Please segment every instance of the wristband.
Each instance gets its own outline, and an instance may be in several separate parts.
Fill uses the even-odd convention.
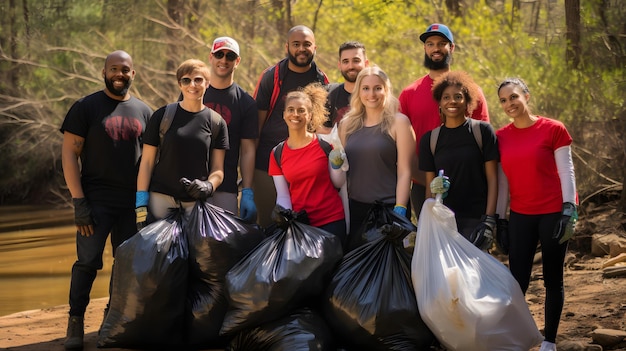
[[[136,199],[135,208],[141,207],[143,206],[147,206],[149,201],[149,192],[147,191],[137,191],[136,194]]]

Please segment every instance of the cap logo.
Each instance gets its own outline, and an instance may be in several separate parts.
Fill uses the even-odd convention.
[[[432,25],[430,29],[431,31],[433,30],[437,30],[439,29],[439,25],[435,24],[433,25]]]

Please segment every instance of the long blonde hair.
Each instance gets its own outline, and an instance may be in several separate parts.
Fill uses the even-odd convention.
[[[392,92],[392,85],[386,73],[377,66],[365,67],[358,75],[356,80],[355,85],[350,102],[350,110],[345,114],[340,123],[344,130],[344,134],[346,138],[352,133],[363,127],[366,116],[366,112],[365,107],[361,100],[359,94],[364,77],[374,75],[382,79],[385,95],[383,106],[382,120],[380,127],[383,132],[391,135],[391,128],[394,122],[399,106],[399,102]]]

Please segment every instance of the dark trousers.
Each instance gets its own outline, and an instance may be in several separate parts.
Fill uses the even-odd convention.
[[[136,225],[135,210],[131,208],[114,208],[96,205],[92,205],[92,215],[95,222],[93,235],[86,237],[77,232],[76,239],[77,260],[72,267],[69,301],[70,307],[69,315],[74,316],[83,316],[90,300],[89,296],[98,270],[102,270],[103,264],[102,255],[110,232],[114,258],[116,248],[124,241],[136,233]],[[109,293],[111,288],[109,285]]]
[[[413,182],[411,187],[410,200],[411,204],[410,209],[411,207],[415,216],[416,220],[419,220],[419,218],[423,204],[425,201],[425,186]]]
[[[346,247],[347,242],[346,223],[344,219],[332,222],[318,227],[333,234],[339,238],[344,252]]]
[[[556,213],[537,215],[524,215],[511,211],[509,221],[509,232],[510,238],[509,261],[511,273],[518,282],[524,294],[528,290],[534,257],[538,243],[541,243],[543,279],[546,291],[545,310],[545,340],[554,343],[556,338],[560,318],[564,302],[563,271],[564,260],[567,249],[567,243],[559,244],[557,239],[552,238],[554,229],[557,222],[561,218],[561,213]]]

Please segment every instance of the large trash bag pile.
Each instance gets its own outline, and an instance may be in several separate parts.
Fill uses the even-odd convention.
[[[178,349],[225,348],[231,351],[335,350],[412,351],[427,350],[440,343],[450,350],[518,350],[531,348],[542,340],[519,287],[506,268],[491,256],[479,250],[457,233],[453,213],[443,205],[427,199],[422,211],[419,230],[407,219],[394,213],[389,206],[375,204],[352,242],[353,248],[344,256],[340,240],[332,234],[307,224],[306,213],[281,210],[275,224],[263,231],[228,212],[202,202],[197,202],[188,218],[182,209],[175,209],[165,218],[149,225],[118,247],[113,272],[111,304],[99,334],[98,346],[149,349]],[[403,248],[403,239],[418,230],[413,257]]]
[[[118,347],[167,349],[187,345],[218,347],[225,345],[225,340],[220,339],[219,332],[227,306],[224,289],[225,276],[228,270],[253,248],[264,239],[264,234],[257,226],[246,223],[231,213],[199,200],[195,205],[189,218],[185,218],[183,209],[173,209],[168,216],[147,226],[118,247],[114,264],[110,307],[100,331],[98,347]]]
[[[458,233],[453,212],[439,201],[429,199],[424,203],[419,220],[419,226],[411,265],[413,283],[421,317],[447,350],[479,351],[500,350],[528,350],[544,339],[538,330],[519,286],[507,268],[493,257],[477,248]]]
[[[162,345],[178,345],[183,343],[183,334],[184,306],[185,300],[180,298],[186,294],[188,271],[187,265],[188,247],[182,231],[182,213],[176,209],[165,218],[149,225],[120,245],[116,251],[116,257],[113,268],[111,301],[107,316],[101,328],[98,347],[114,347],[118,346],[131,347],[154,347]]]
[[[383,206],[374,206],[370,212],[368,230],[362,233],[367,242],[349,252],[340,263],[327,289],[324,303],[324,314],[341,346],[350,350],[427,350],[436,342],[435,337],[420,317],[411,281],[410,256],[404,249],[402,242],[405,236],[417,229],[412,223]]]
[[[295,213],[290,210],[281,210],[280,215],[284,219],[269,232],[269,236],[228,272],[226,278],[227,294],[229,302],[229,309],[223,322],[221,334],[230,335],[243,330],[258,327],[265,323],[281,318],[301,307],[313,305],[320,299],[333,271],[343,255],[340,239],[327,231],[302,223],[302,216],[307,223],[306,213]]]

